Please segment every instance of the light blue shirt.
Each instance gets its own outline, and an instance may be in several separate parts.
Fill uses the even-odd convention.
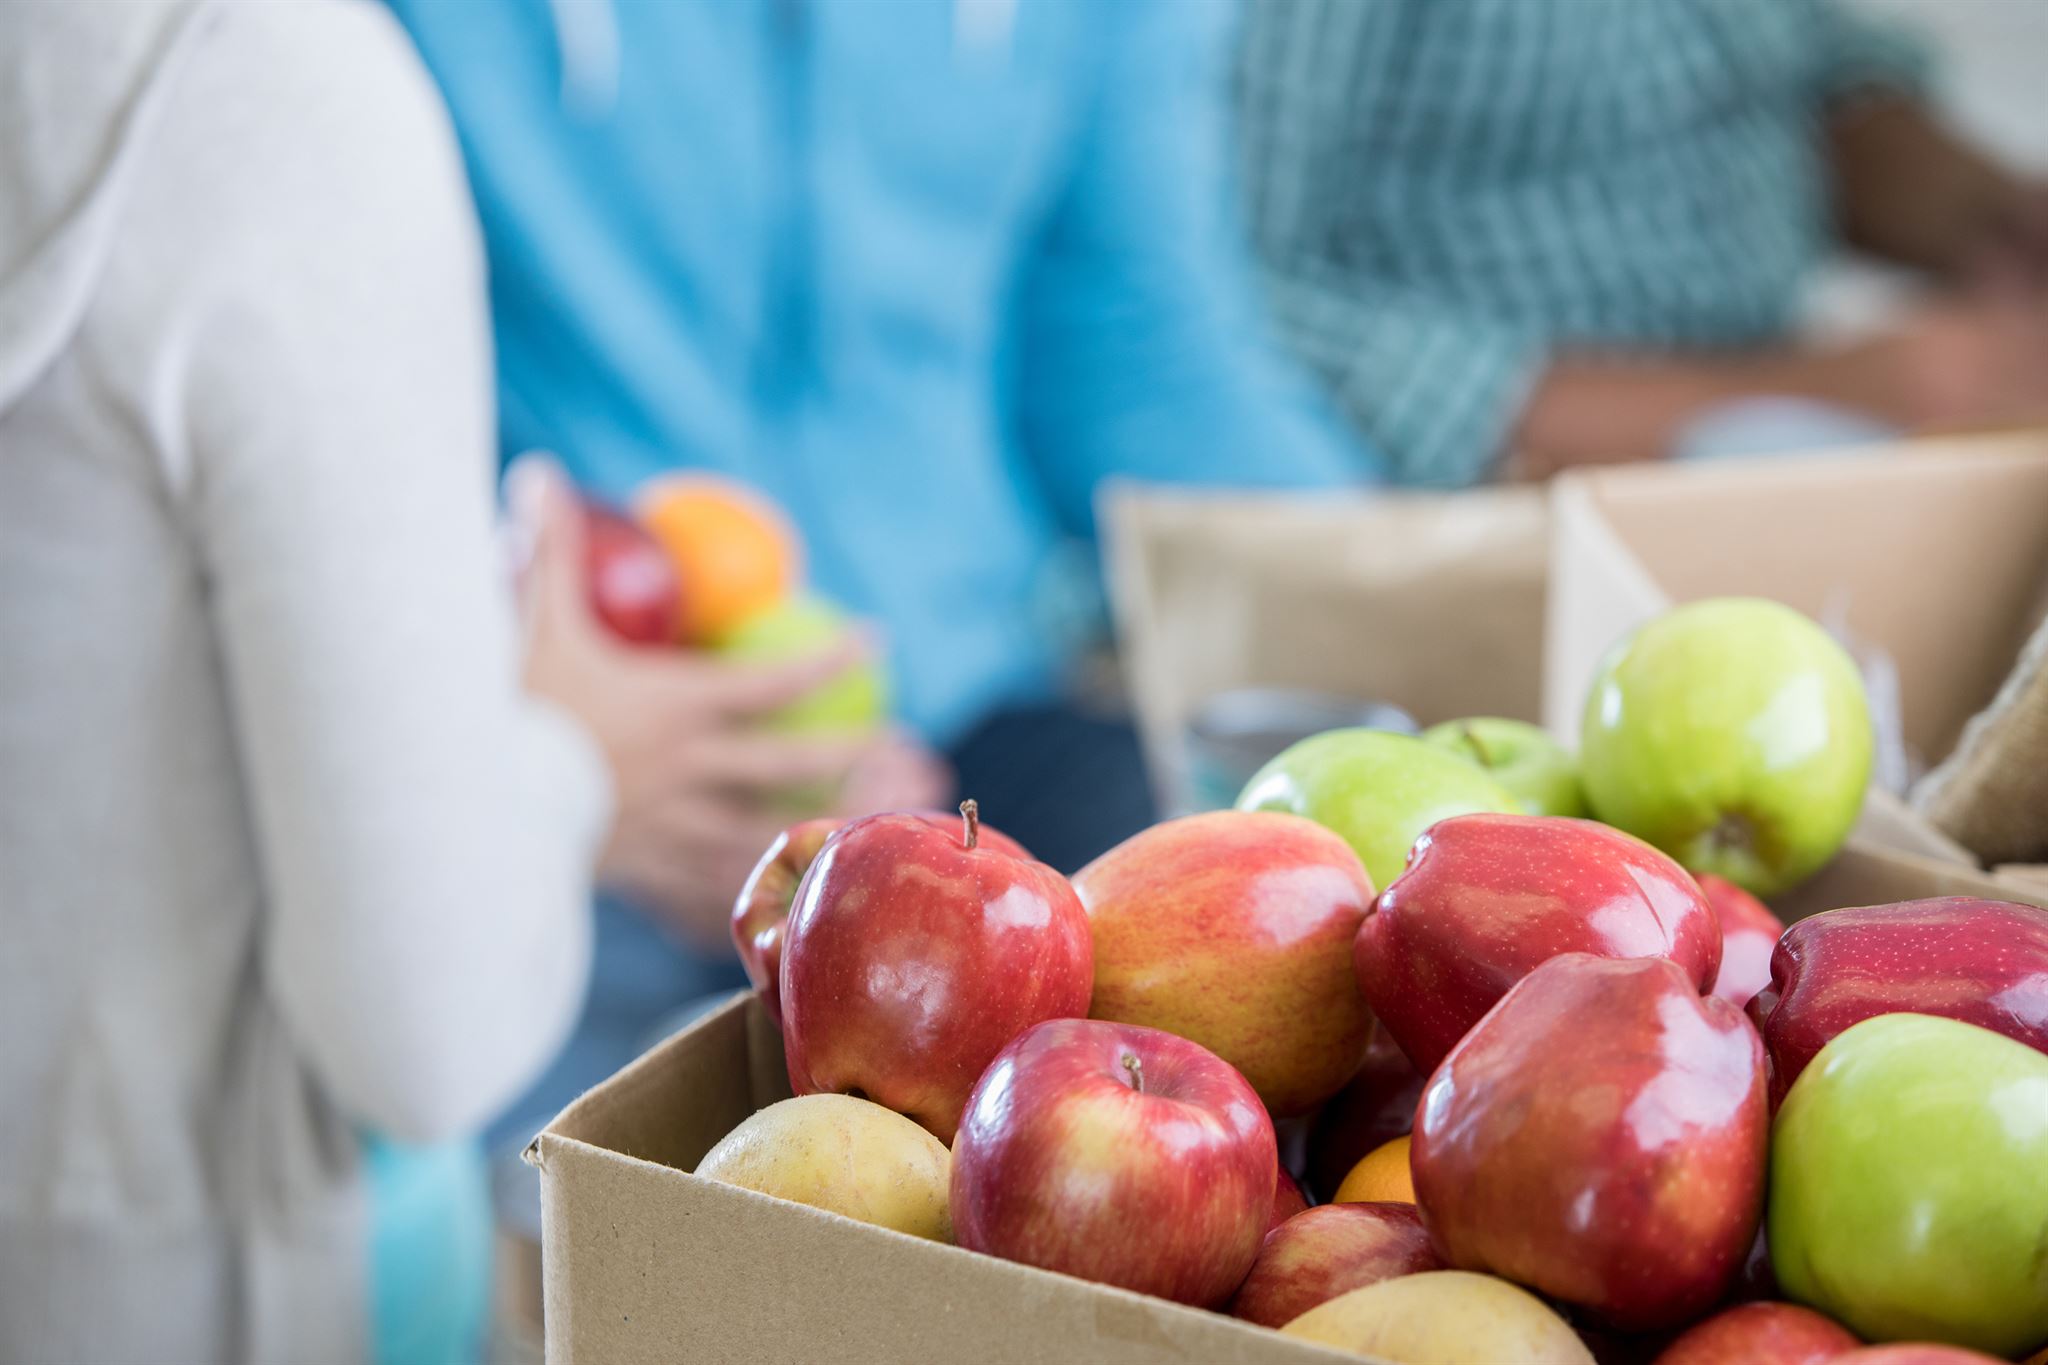
[[[678,465],[728,471],[788,508],[804,534],[817,587],[885,627],[905,716],[934,740],[949,740],[994,706],[1048,695],[1075,645],[1073,605],[1092,578],[1092,496],[1105,478],[1312,488],[1367,478],[1368,462],[1265,347],[1228,200],[1221,62],[1229,12],[1210,0],[390,0],[450,101],[481,211],[493,275],[505,449],[553,448],[583,482],[615,497]]]

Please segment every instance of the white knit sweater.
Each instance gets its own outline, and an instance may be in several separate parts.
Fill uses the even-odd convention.
[[[380,9],[351,0],[206,5],[187,0],[8,0],[0,5],[0,1361],[318,1361],[362,1358],[365,1255],[355,1127],[426,1139],[476,1126],[537,1069],[571,1023],[588,963],[587,876],[610,800],[605,768],[582,730],[517,690],[515,623],[492,555],[490,373],[479,247],[450,130],[407,42]]]

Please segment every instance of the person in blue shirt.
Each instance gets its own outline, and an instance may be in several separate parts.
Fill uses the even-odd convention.
[[[1100,614],[1091,541],[1094,494],[1107,478],[1309,489],[1371,478],[1370,459],[1262,343],[1257,300],[1229,210],[1227,104],[1221,69],[1233,15],[1219,0],[389,0],[446,96],[463,146],[490,257],[504,450],[552,449],[582,484],[616,498],[679,466],[736,475],[786,508],[805,538],[817,587],[881,626],[904,720],[921,742],[945,753],[993,823],[1068,870],[1141,825],[1150,812],[1129,727],[1088,717],[1065,697],[1070,668]],[[759,844],[700,859],[633,888],[638,906],[705,944],[694,956],[617,906],[602,913],[592,1013],[614,1013],[609,1053],[572,1055],[514,1126],[530,1126],[647,1041],[624,1027],[720,981],[707,971],[737,879]],[[721,826],[747,831],[760,812],[735,808]]]

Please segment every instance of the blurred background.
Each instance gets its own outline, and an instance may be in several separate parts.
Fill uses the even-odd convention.
[[[538,1360],[539,1187],[519,1153],[560,1108],[729,992],[770,981],[779,919],[824,835],[867,813],[979,803],[987,821],[1066,873],[1166,812],[1219,804],[1288,740],[1337,724],[1426,725],[1477,675],[1494,710],[1537,719],[1551,481],[1606,470],[1857,453],[1980,435],[2038,443],[2048,417],[2048,7],[2038,0],[0,0],[0,938],[0,1360]],[[1891,647],[1860,649],[1902,802],[1998,680],[1920,725]],[[2003,585],[1995,657],[2001,679],[2048,597]],[[1721,511],[1712,559],[1745,563],[1784,519]],[[1826,589],[1812,610],[1857,647],[1867,605]],[[1372,605],[1300,588],[1302,562],[1372,585]],[[1480,647],[1454,669],[1430,652],[1458,619]],[[1978,545],[2031,586],[2040,550]],[[1909,820],[1918,852],[1975,856]]]

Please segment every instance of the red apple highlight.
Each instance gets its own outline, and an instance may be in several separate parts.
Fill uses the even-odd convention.
[[[950,1143],[969,1092],[997,1053],[1022,1030],[1043,1020],[1086,1015],[1092,983],[1092,951],[1086,917],[1067,879],[1045,864],[1018,855],[1014,842],[981,842],[974,803],[966,802],[961,827],[950,830],[919,814],[879,815],[856,821],[829,837],[799,887],[785,933],[780,988],[785,1048],[792,1089],[799,1095],[824,1091],[858,1094],[913,1118]],[[1269,1183],[1261,1191],[1262,1210],[1272,1193]]]
[[[1821,1365],[1862,1345],[1845,1327],[1810,1309],[1785,1303],[1756,1302],[1725,1309],[1688,1329],[1657,1356],[1653,1365]]]
[[[1093,932],[1095,972],[1092,1017],[1165,1029],[1204,1045],[1242,1072],[1276,1118],[1306,1113],[1343,1087],[1362,1063],[1372,1021],[1351,970],[1351,943],[1374,895],[1364,867],[1346,841],[1313,821],[1291,814],[1231,810],[1195,815],[1155,825],[1110,850],[1075,875],[1074,882]]]
[[[1349,1291],[1396,1276],[1445,1268],[1433,1250],[1415,1205],[1401,1203],[1357,1203],[1311,1208],[1269,1232],[1251,1269],[1229,1305],[1231,1315],[1276,1329],[1316,1306]]]
[[[1497,1274],[1591,1311],[1623,1331],[1647,1331],[1682,1324],[1722,1300],[1751,1246],[1761,1213],[1769,1123],[1761,1043],[1741,1012],[1719,998],[1699,996],[1696,976],[1663,958],[1617,959],[1570,953],[1540,965],[1506,994],[1431,1076],[1418,1115],[1410,1160],[1419,1206],[1439,1252],[1451,1266]]]
[[[1758,898],[1723,878],[1703,873],[1696,878],[1714,909],[1723,934],[1722,962],[1709,992],[1741,1008],[1770,982],[1770,958],[1785,926]]]
[[[1277,1149],[1272,1123],[1256,1094],[1237,1071],[1200,1045],[1159,1030],[1097,1020],[1056,1019],[1031,1027],[1004,1049],[974,1088],[954,1142],[950,1202],[956,1241],[972,1250],[1198,1306],[1214,1306],[1239,1286],[1257,1255],[1273,1200]]]
[[[682,612],[680,586],[672,562],[656,541],[634,521],[607,506],[586,500],[583,504],[586,573],[590,605],[595,615],[620,639],[636,645],[671,645],[679,640]]]
[[[1829,911],[1797,922],[1785,932],[1772,956],[1770,983],[1748,1005],[1771,1057],[1773,1105],[1778,1104],[1813,1057],[1838,1034],[1860,1021],[1880,1014],[1915,1013],[1942,1016],[1985,1027],[2048,1054],[2048,911],[2020,904],[1967,897],[1949,897]]]
[[[1357,976],[1368,1004],[1418,1068],[1431,1071],[1506,992],[1539,964],[1564,953],[1591,953],[1612,958],[1668,958],[1701,990],[1715,979],[1721,959],[1721,932],[1713,910],[1692,874],[1641,840],[1589,820],[1476,813],[1440,821],[1416,842],[1407,868],[1381,896],[1359,930],[1354,951]]]

